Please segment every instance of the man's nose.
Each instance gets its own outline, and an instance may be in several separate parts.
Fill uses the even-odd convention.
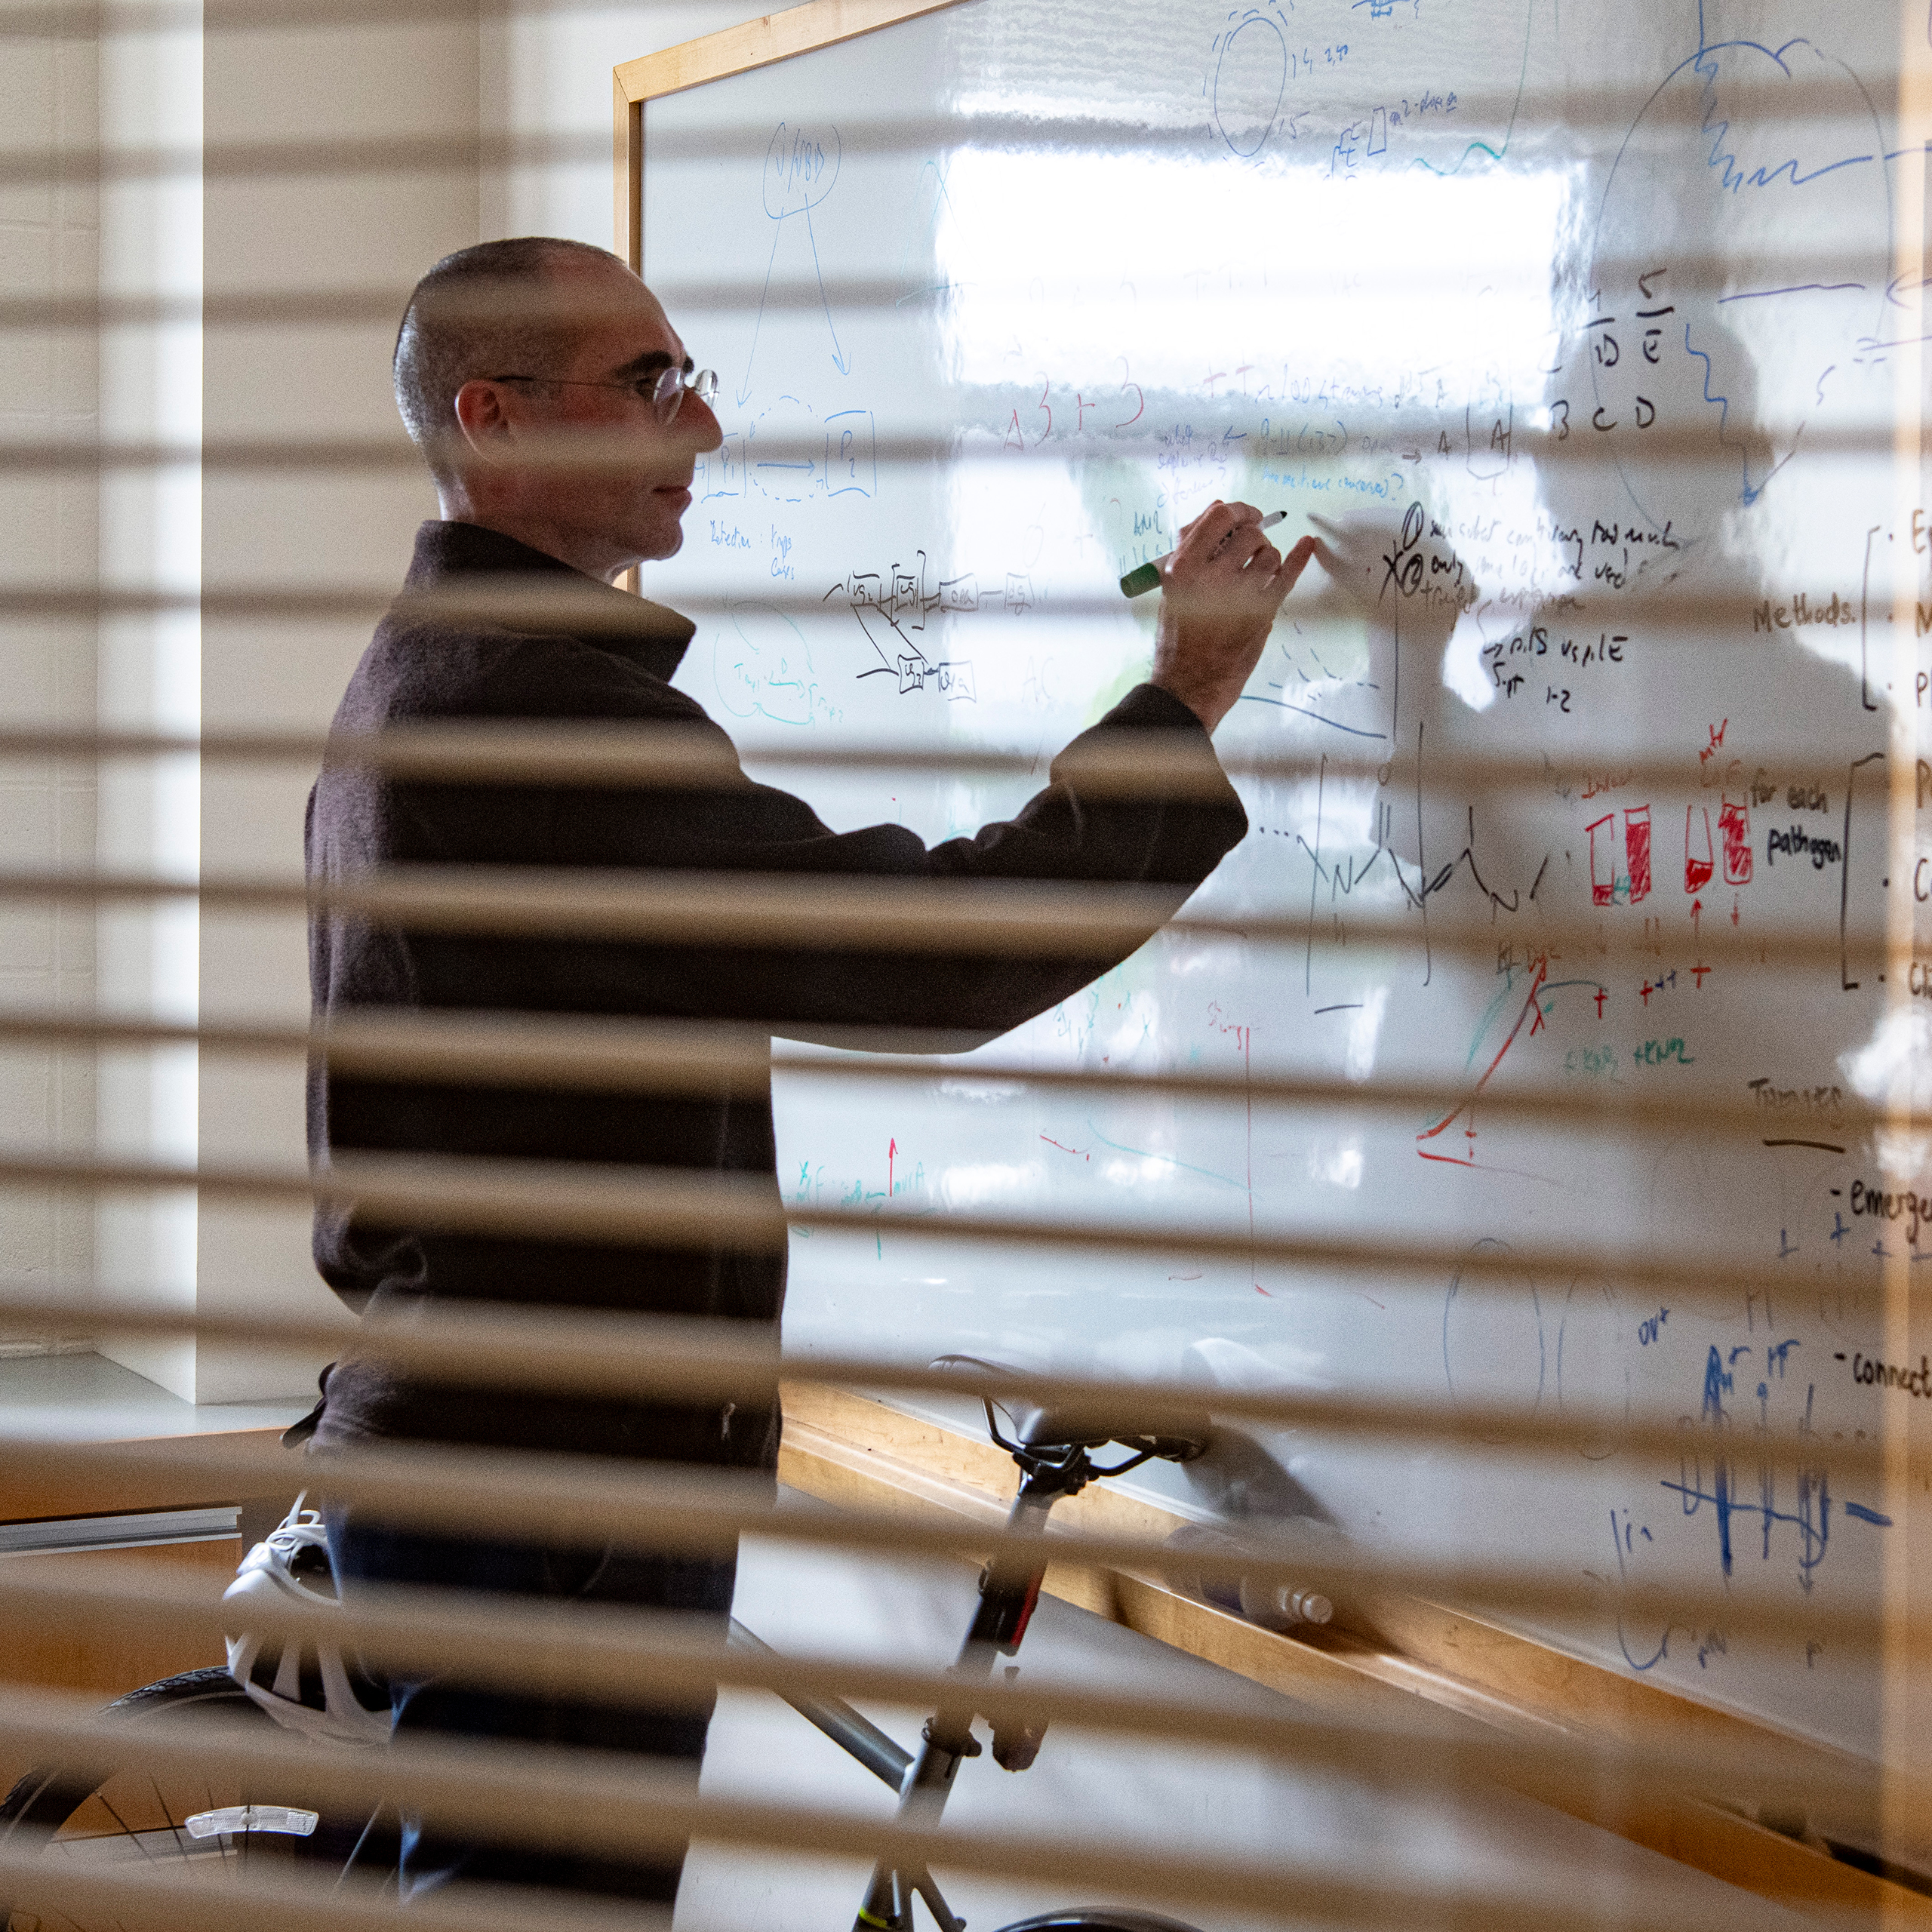
[[[706,453],[719,448],[723,439],[721,428],[712,408],[696,395],[687,391],[672,426],[678,440],[687,443],[697,453]]]

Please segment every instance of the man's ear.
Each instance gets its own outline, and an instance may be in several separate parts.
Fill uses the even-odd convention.
[[[489,456],[494,448],[507,439],[512,429],[506,411],[504,390],[500,385],[480,378],[464,383],[454,398],[454,411],[459,429],[469,447],[479,455]]]

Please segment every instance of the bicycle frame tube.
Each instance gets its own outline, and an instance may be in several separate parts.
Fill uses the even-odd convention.
[[[784,1701],[897,1793],[903,1790],[913,1758],[893,1739],[842,1699],[798,1697],[781,1690],[778,1694]],[[728,1640],[731,1647],[767,1657],[777,1654],[734,1617],[730,1623]]]
[[[980,1603],[952,1672],[966,1694],[942,1703],[925,1723],[922,1746],[902,1791],[897,1818],[901,1823],[928,1828],[939,1823],[959,1764],[984,1748],[972,1735],[974,1683],[991,1676],[1002,1656],[1017,1652],[1036,1601],[1045,1567],[1017,1565],[990,1564],[981,1578]],[[924,1897],[941,1932],[963,1932],[963,1923],[953,1915],[927,1871],[903,1872],[882,1864],[876,1867],[853,1932],[913,1932],[913,1897]],[[1030,1467],[1007,1519],[1009,1531],[1042,1531],[1054,1502],[1084,1481],[1069,1469]]]

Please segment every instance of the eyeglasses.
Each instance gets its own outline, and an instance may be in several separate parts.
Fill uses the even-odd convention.
[[[538,383],[560,386],[592,386],[627,392],[649,403],[658,423],[668,425],[677,415],[685,394],[689,391],[708,407],[717,397],[720,380],[715,369],[692,370],[688,358],[684,369],[672,368],[625,382],[600,382],[514,374],[499,375],[487,379],[497,382]]]

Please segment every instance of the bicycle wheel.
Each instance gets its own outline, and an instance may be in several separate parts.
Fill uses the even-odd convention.
[[[324,1818],[308,1807],[275,1803],[270,1793],[245,1787],[241,1778],[142,1770],[88,1772],[43,1766],[20,1779],[0,1806],[0,1849],[36,1854],[51,1866],[103,1869],[137,1861],[186,1863],[200,1873],[242,1880],[251,1871],[302,1865],[339,1872],[349,1866],[393,1874],[400,1843],[398,1828],[380,1816],[349,1821]],[[107,1716],[142,1728],[193,1722],[198,1717],[272,1727],[226,1671],[218,1667],[184,1673],[131,1692],[108,1707]],[[5,1932],[110,1932],[61,1911],[54,1900],[23,1890],[0,1898],[0,1927]]]

